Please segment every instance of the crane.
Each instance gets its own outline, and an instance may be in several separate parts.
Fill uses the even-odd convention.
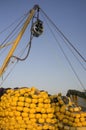
[[[19,59],[15,56],[13,56],[14,53],[24,33],[26,29],[30,22],[35,16],[34,16],[37,11],[39,13],[40,7],[37,5],[35,5],[30,11],[30,12],[25,22],[24,23],[23,27],[22,28],[18,34],[16,38],[12,43],[13,43],[11,48],[6,57],[1,67],[0,68],[0,77],[2,76],[6,69],[9,63],[11,58],[13,57]],[[53,22],[46,14],[41,8],[41,10],[42,12],[47,19],[60,35],[66,45],[69,44],[70,46],[78,55],[85,63],[86,61],[86,60],[80,53],[73,45],[68,39],[62,32]],[[39,14],[37,18],[36,20],[32,25],[31,30],[31,34],[36,37],[40,36],[43,32],[43,23],[39,18]],[[59,46],[61,50],[69,64],[71,68],[79,82],[83,89],[86,91],[83,85],[83,84],[79,78],[75,70],[72,66],[71,62],[70,61],[66,55],[60,44],[59,45]],[[8,43],[8,44],[0,46],[0,49],[5,47],[11,44],[11,42]],[[67,95],[71,95],[72,93],[72,91],[68,91]],[[52,33],[56,41],[57,41],[56,37],[55,37],[54,33]],[[84,66],[82,67],[86,70]],[[50,28],[51,32],[52,32],[52,31]],[[75,56],[74,53],[73,55]],[[73,93],[74,95],[74,90]],[[85,96],[86,98],[86,93]],[[83,65],[82,63],[81,65]]]
[[[40,7],[38,5],[34,5],[34,6],[30,11],[29,15],[26,20],[22,28],[17,36],[17,37],[14,41],[12,46],[5,59],[0,69],[0,78],[2,76],[9,63],[11,58],[13,55],[13,54],[17,47],[25,31],[31,20],[34,16],[36,11],[39,12]],[[37,37],[42,34],[43,30],[43,24],[41,20],[40,21],[38,17],[37,20],[32,26],[31,31],[31,32],[33,36]]]
[[[86,62],[86,60],[81,54],[74,46],[70,41],[63,33],[54,23],[46,14],[38,5],[35,5],[30,11],[28,16],[26,20],[23,25],[22,29],[21,29],[16,38],[12,43],[13,43],[11,48],[6,57],[0,69],[0,76],[2,76],[6,69],[9,63],[11,58],[13,57],[17,59],[18,60],[22,60],[26,59],[27,55],[26,56],[25,58],[21,59],[13,55],[15,50],[16,50],[17,47],[26,29],[31,20],[33,21],[33,18],[36,18],[36,21],[34,22],[32,22],[31,32],[32,36],[33,36],[37,37],[41,35],[43,31],[43,23],[39,18],[39,11],[41,11],[45,17],[46,17],[48,21],[54,28],[56,32],[57,33],[58,33],[60,37],[61,37],[63,41],[67,46],[80,64],[83,68],[85,71],[86,69],[80,61],[77,56],[78,56],[85,62]],[[83,84],[75,70],[72,65],[71,62],[65,53],[63,49],[59,43],[58,44],[62,52],[71,68],[74,74],[79,82],[83,89],[84,91],[85,89],[85,88]],[[51,27],[50,28],[48,24],[48,26],[49,28],[57,43],[57,39],[52,30]],[[8,42],[10,43],[4,45],[0,45],[0,49],[5,47],[11,44],[11,42]],[[77,57],[73,52],[73,49],[75,53],[76,51]],[[35,16],[35,13],[37,13],[37,16]],[[30,50],[30,46],[29,49],[27,50]],[[31,41],[31,38],[30,39]]]

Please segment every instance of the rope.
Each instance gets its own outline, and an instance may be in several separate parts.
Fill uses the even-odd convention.
[[[84,70],[85,72],[86,70],[86,68],[79,59],[73,52],[72,48],[69,46],[68,46],[69,45],[65,43],[70,50],[76,59]],[[66,42],[64,38],[62,37],[60,38],[62,38],[64,42]],[[47,22],[46,19],[45,21]],[[44,19],[45,19],[45,18],[44,17]],[[48,23],[47,24],[48,26]]]
[[[52,24],[57,30],[61,35],[62,37],[63,35],[63,37],[67,42],[75,51],[81,58],[85,63],[86,61],[86,60],[80,53],[73,45],[68,39],[61,31],[53,22],[41,8],[42,13],[43,13],[46,17]]]
[[[13,40],[12,42],[7,43],[4,45],[0,46],[0,50],[1,49],[10,45],[13,44]]]
[[[23,17],[25,16],[26,17],[27,16],[29,12],[25,13],[24,15],[17,19],[8,26],[1,31],[0,34],[4,33],[6,31],[11,27]]]
[[[46,22],[47,24],[50,30],[50,31],[54,37],[59,46],[59,47],[61,50],[66,59],[72,70],[75,75],[81,86],[84,90],[85,92],[85,88],[83,84],[75,70],[72,65],[66,54],[58,41],[55,35],[47,22],[46,20]]]
[[[70,50],[76,59],[82,67],[85,72],[86,70],[86,68],[79,59],[73,52],[72,48],[69,48],[71,47],[67,45],[69,44],[66,44],[67,46]],[[62,38],[65,44],[66,41]]]
[[[18,62],[18,60],[10,70],[8,74],[7,74],[0,84],[1,87],[2,85],[6,80],[14,68]]]
[[[27,14],[26,14],[17,25],[11,32],[0,45],[1,47],[6,41],[14,32],[20,25],[25,19],[27,16]],[[11,26],[12,26],[12,25],[11,24]]]
[[[27,47],[29,45],[28,51],[25,57],[24,58],[20,58],[16,56],[12,56],[11,58],[14,58],[20,61],[22,61],[26,60],[29,55],[31,47],[32,37],[33,39],[32,35],[31,35],[29,43],[28,42]]]
[[[17,60],[13,67],[11,68],[9,72],[2,81],[0,85],[1,87],[2,85],[6,80],[10,74],[11,73],[18,62],[21,61],[25,60],[29,55],[31,47],[32,39],[33,38],[31,34],[30,39],[30,40],[28,44],[26,45],[25,49],[25,51],[28,46],[29,46],[28,50],[27,55],[23,58],[22,59],[16,56],[12,56],[11,58],[13,58]],[[10,62],[13,63],[13,62],[14,61]],[[23,53],[24,53],[24,52],[23,51]]]
[[[17,61],[16,63],[20,62],[18,61],[22,61],[26,60],[26,59],[29,55],[31,47],[31,43],[33,38],[32,32],[31,31],[30,40],[25,49],[26,51],[26,49],[29,45],[28,51],[25,57],[23,58],[22,58],[15,56],[10,57],[18,60]],[[8,35],[8,36],[1,45],[2,47],[2,45],[5,46],[5,45],[2,44],[9,38],[9,37],[16,29],[17,27],[18,29],[19,24],[20,26],[21,21],[24,21],[22,20],[21,20],[14,30],[12,31],[10,35]],[[4,84],[3,83],[7,78],[12,71],[14,67],[10,70],[10,71],[6,76],[0,85]],[[33,21],[32,22],[33,24]],[[12,63],[13,63],[13,62],[12,61]]]

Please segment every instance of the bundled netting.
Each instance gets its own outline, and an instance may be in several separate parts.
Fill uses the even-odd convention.
[[[81,110],[83,109],[79,106],[78,106],[70,100],[71,99],[66,96],[63,96],[60,94],[57,95],[51,95],[51,97],[50,97],[52,102],[51,104],[55,111],[56,119],[58,119],[58,127],[63,130],[85,130],[86,128],[86,112]]]
[[[76,106],[67,96],[62,96],[62,94],[60,93],[56,95],[51,95],[47,92],[43,90],[41,91],[34,87],[29,88],[25,87],[21,87],[23,88],[16,88],[12,89],[10,88],[6,89],[2,88],[0,90],[0,130],[77,130],[77,128],[79,128],[85,127],[86,130],[86,112],[83,112],[80,106]],[[80,130],[82,129],[78,129]]]
[[[25,88],[15,89],[11,89],[3,90],[3,95],[1,95],[0,104],[0,130],[49,130],[58,130],[57,125],[57,120],[54,114],[54,109],[51,105],[51,101],[47,92],[43,91],[39,91],[39,90],[33,87],[29,88]]]

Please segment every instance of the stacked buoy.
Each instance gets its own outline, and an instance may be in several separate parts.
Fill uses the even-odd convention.
[[[58,120],[56,118],[54,113],[54,109],[51,104],[51,100],[47,92],[43,91],[40,91],[34,87],[30,87],[32,88],[24,88],[12,89],[8,89],[4,91],[3,95],[1,95],[0,100],[0,130],[58,130],[58,128],[57,124]]]
[[[2,88],[0,90],[0,130],[78,130],[78,129],[76,128],[80,128],[79,130],[81,130],[81,129],[83,126],[85,130],[86,128],[86,112],[82,111],[81,107],[76,105],[66,96],[62,96],[62,94],[60,93],[55,95],[51,95],[47,92],[43,90],[38,90],[37,88],[33,87],[30,88],[24,87],[20,88],[13,88],[15,89],[9,88],[6,89]]]
[[[86,129],[86,112],[83,112],[80,106],[75,105],[70,99],[69,97],[63,96],[60,94],[56,95],[51,95],[51,97],[50,97],[52,102],[52,104],[51,102],[53,109],[54,107],[56,117],[59,121],[58,122],[58,126],[59,128],[65,130],[63,129],[68,130],[73,130],[71,129],[76,130],[74,129],[85,127],[84,129]]]

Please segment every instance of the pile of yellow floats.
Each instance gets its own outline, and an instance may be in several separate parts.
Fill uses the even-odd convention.
[[[33,87],[32,88],[28,88],[14,89],[8,89],[4,95],[2,97],[1,95],[0,108],[0,130],[48,130],[46,129],[52,130],[56,130],[57,128],[57,119],[55,117],[54,113],[54,109],[52,108],[50,99],[47,92],[43,91],[39,91],[39,90]]]
[[[58,95],[60,94],[56,95],[52,95],[51,98],[52,104],[51,102],[53,109],[54,107],[56,119],[58,119],[58,128],[62,130],[86,130],[86,112],[82,111],[82,110],[80,106],[77,106],[70,100],[71,99],[65,96],[60,95],[62,94]]]
[[[52,95],[48,94],[48,92],[39,90],[34,87],[29,88],[25,88],[21,87],[23,88],[13,89],[7,89],[5,93],[0,97],[0,130],[73,130],[71,129],[75,130],[77,129],[73,129],[79,127],[77,128],[85,127],[86,129],[86,113],[84,112],[82,112],[81,107],[77,107],[74,103],[73,104],[69,98],[60,94],[56,95]]]

